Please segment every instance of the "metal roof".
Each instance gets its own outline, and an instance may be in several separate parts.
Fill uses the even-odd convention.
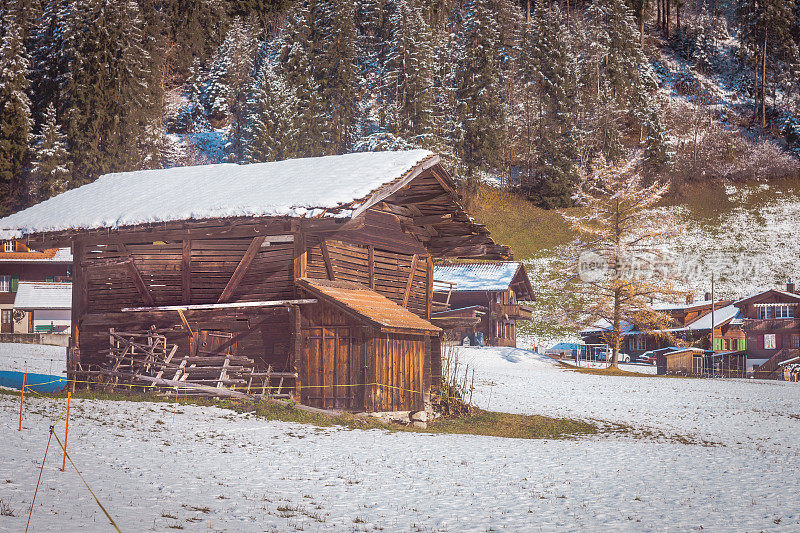
[[[532,288],[522,263],[512,261],[508,262],[478,262],[438,264],[434,265],[434,282],[455,283],[454,292],[469,291],[503,291],[509,289],[518,276],[525,285],[525,296],[533,298]]]
[[[374,325],[384,328],[431,333],[439,333],[441,329],[364,285],[350,282],[306,278],[302,278],[296,281],[299,286],[307,290],[318,297],[331,303],[348,313],[358,315]]]
[[[23,309],[70,309],[72,302],[72,283],[34,282],[30,282],[20,281],[14,303],[14,308]]]

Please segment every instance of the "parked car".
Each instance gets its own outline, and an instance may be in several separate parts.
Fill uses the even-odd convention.
[[[637,357],[637,362],[655,365],[657,360],[656,352],[652,351],[647,351]]]

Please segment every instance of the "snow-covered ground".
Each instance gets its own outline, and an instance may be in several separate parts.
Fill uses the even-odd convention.
[[[11,371],[62,376],[66,371],[66,347],[32,344],[0,343],[0,371]]]
[[[661,437],[602,436],[568,440],[530,440],[323,428],[263,420],[218,409],[155,403],[73,401],[69,449],[94,490],[124,531],[161,530],[176,526],[188,531],[478,531],[629,530],[796,531],[800,523],[798,455],[800,430],[800,387],[793,383],[595,376],[560,369],[552,360],[517,349],[464,348],[460,359],[476,369],[478,404],[496,410],[594,418],[648,428]],[[0,516],[0,530],[23,530],[52,420],[60,416],[63,402],[33,398],[26,400],[25,430],[17,432],[18,397],[0,395],[3,443],[0,455],[0,498],[16,516]],[[51,445],[31,523],[33,531],[108,531],[106,520],[74,472],[59,473],[61,458]],[[674,439],[675,434],[716,445],[685,444]]]

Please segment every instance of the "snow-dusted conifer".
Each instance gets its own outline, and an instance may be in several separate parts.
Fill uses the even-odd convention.
[[[29,65],[22,36],[22,28],[18,25],[10,12],[6,12],[3,18],[4,34],[0,43],[0,214],[7,214],[15,208],[20,200],[24,179],[24,171],[27,160],[33,121],[31,115],[31,103],[27,92],[29,87],[28,70]]]
[[[522,110],[523,122],[516,139],[521,143],[524,165],[521,187],[534,202],[546,207],[560,207],[570,204],[574,186],[577,179],[576,103],[577,81],[576,60],[557,6],[545,6],[538,2],[533,9],[531,22],[527,24],[521,54]]]
[[[486,171],[497,167],[502,160],[502,150],[505,140],[505,111],[502,99],[503,91],[498,53],[500,36],[497,23],[490,0],[467,0],[463,7],[463,21],[458,38],[458,62],[454,81],[456,106],[455,110],[457,125],[456,151],[465,168],[468,179],[476,180],[480,171]]]
[[[301,155],[304,139],[300,137],[300,129],[298,125],[298,102],[293,90],[287,85],[282,75],[275,70],[269,61],[264,61],[253,87],[246,129],[244,133],[244,162],[266,162],[292,158]]]
[[[66,139],[59,126],[55,107],[51,102],[44,111],[40,134],[35,136],[32,149],[33,157],[30,169],[29,195],[33,202],[42,201],[67,190],[69,183],[70,168],[69,155],[66,144]]]

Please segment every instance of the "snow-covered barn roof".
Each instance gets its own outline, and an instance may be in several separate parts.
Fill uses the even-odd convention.
[[[437,163],[439,158],[427,150],[369,152],[242,165],[234,164],[220,164],[106,174],[91,183],[69,191],[0,220],[0,238],[18,238],[25,234],[81,229],[110,228],[168,221],[249,216],[318,216],[349,217],[364,204],[372,200],[371,194],[381,187],[406,175],[424,162]]]
[[[456,284],[453,291],[459,292],[464,291],[503,291],[509,289],[514,282],[522,285],[518,293],[518,299],[533,299],[533,292],[529,279],[522,263],[518,262],[482,262],[480,263],[462,263],[438,264],[434,266],[434,281]]]
[[[20,309],[70,309],[72,304],[72,283],[36,282],[28,282],[20,281],[14,303],[14,307]]]

